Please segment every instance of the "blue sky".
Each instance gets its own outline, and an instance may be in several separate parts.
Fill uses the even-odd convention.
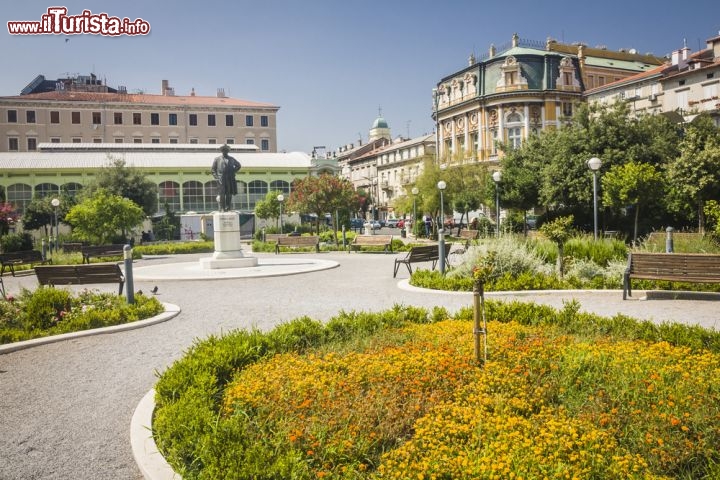
[[[663,56],[682,46],[684,38],[694,52],[720,30],[720,3],[715,0],[692,0],[682,3],[662,1],[547,2],[519,0],[508,2],[442,0],[327,0],[149,1],[145,0],[44,2],[29,0],[2,3],[0,45],[3,70],[0,80],[0,95],[15,95],[39,73],[53,79],[69,74],[94,73],[114,87],[125,85],[130,92],[160,93],[161,80],[167,79],[178,95],[188,94],[193,87],[198,95],[213,95],[222,87],[229,96],[278,105],[278,149],[308,152],[320,144],[330,149],[366,138],[380,106],[394,136],[416,136],[432,132],[431,89],[443,77],[466,66],[468,55],[485,53],[491,44],[504,45],[516,31],[521,38],[543,41],[549,36],[568,43],[579,41],[591,46],[604,45],[611,49],[630,48]],[[78,15],[85,9],[118,17],[141,18],[150,23],[151,33],[146,36],[106,37],[88,34],[69,36],[18,36],[7,33],[6,22],[21,20],[38,21],[50,6],[66,6],[70,15]]]

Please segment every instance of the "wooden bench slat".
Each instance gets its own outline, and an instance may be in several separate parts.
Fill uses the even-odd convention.
[[[396,259],[395,260],[393,277],[395,278],[400,267],[400,265],[406,265],[410,275],[412,274],[411,265],[413,263],[432,262],[432,269],[434,270],[436,264],[439,258],[439,250],[438,245],[423,245],[421,246],[417,246],[411,247],[411,249],[404,258]]]
[[[75,285],[109,283],[119,283],[119,288],[118,295],[122,294],[125,278],[118,264],[110,263],[97,263],[95,264],[71,265],[45,266],[39,266],[35,267],[35,271],[38,281],[42,285]]]
[[[383,246],[385,251],[392,252],[392,235],[357,235],[354,240],[349,246],[349,251],[358,251],[363,246]]]
[[[623,299],[631,295],[632,290],[631,283],[632,279],[660,280],[681,282],[700,283],[720,283],[720,255],[708,254],[655,253],[641,253],[629,253],[627,266],[623,279]]]
[[[288,235],[286,236],[278,236],[276,240],[276,244],[275,248],[276,254],[279,254],[281,246],[288,247],[303,247],[314,246],[316,251],[319,252],[319,236],[292,236]]]
[[[83,246],[81,248],[81,253],[83,257],[83,263],[89,264],[92,257],[115,257],[124,255],[124,244],[111,244],[109,245]]]
[[[26,251],[10,252],[0,254],[0,275],[4,274],[6,267],[8,267],[12,275],[15,276],[15,266],[25,264],[30,265],[39,263],[42,264],[51,263],[51,259],[43,259],[41,252],[37,250],[24,250]]]

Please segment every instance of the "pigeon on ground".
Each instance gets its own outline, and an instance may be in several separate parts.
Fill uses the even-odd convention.
[[[150,291],[154,294],[157,294],[158,290],[158,286],[154,286],[152,290]]]

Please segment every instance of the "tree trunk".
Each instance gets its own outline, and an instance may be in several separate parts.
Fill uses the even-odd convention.
[[[698,231],[701,235],[705,233],[705,224],[704,203],[705,203],[702,199],[699,201],[698,212]]]
[[[635,210],[634,229],[633,240],[633,244],[635,244],[637,237],[638,231],[639,211],[639,203],[635,205]]]

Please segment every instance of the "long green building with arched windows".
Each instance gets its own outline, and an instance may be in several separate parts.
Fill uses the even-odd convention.
[[[12,204],[19,213],[23,212],[32,199],[55,195],[62,191],[73,196],[91,180],[100,168],[122,159],[128,167],[136,167],[158,186],[158,208],[163,211],[166,204],[176,213],[205,213],[217,210],[217,186],[210,172],[213,159],[220,154],[219,145],[207,144],[174,144],[42,143],[36,152],[0,152],[0,192],[6,201]],[[257,202],[263,199],[268,191],[275,190],[290,193],[293,180],[311,175],[337,172],[337,167],[332,161],[299,152],[281,153],[260,153],[255,145],[232,144],[230,154],[241,162],[242,168],[237,174],[238,194],[233,197],[233,209],[249,213],[253,211]]]

